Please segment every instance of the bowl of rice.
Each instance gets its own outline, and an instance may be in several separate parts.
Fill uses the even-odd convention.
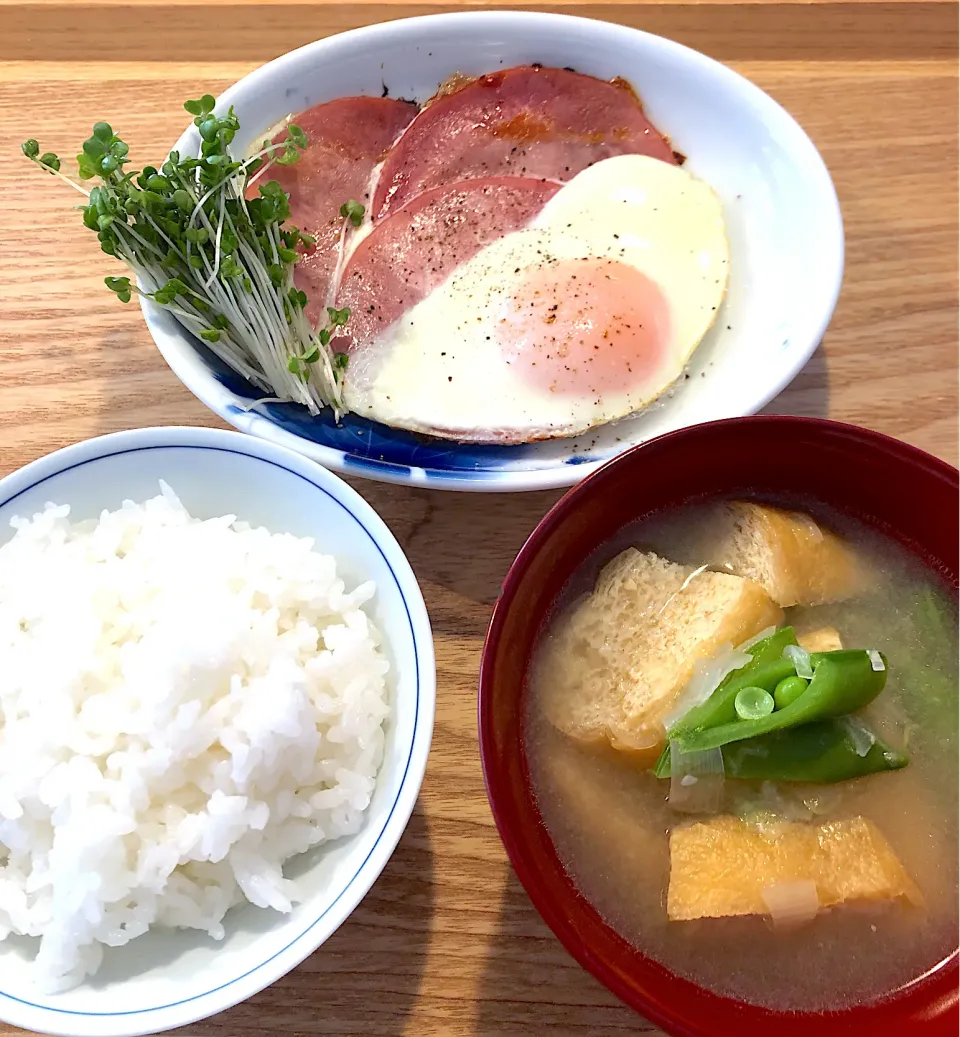
[[[180,1026],[228,1008],[278,979],[320,946],[352,911],[385,866],[414,808],[429,752],[435,706],[435,671],[429,620],[415,576],[388,527],[356,492],[319,465],[284,448],[233,432],[172,426],[106,435],[53,453],[0,480],[0,1020],[26,1029],[71,1037],[130,1037]]]

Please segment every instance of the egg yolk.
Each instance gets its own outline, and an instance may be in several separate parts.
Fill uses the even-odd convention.
[[[587,258],[546,263],[525,273],[495,318],[497,341],[505,360],[530,383],[547,391],[589,396],[612,390],[626,391],[649,380],[664,360],[669,343],[669,307],[660,287],[633,266],[610,259]]]

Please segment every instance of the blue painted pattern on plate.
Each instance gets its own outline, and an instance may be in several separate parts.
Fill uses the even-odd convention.
[[[329,410],[313,417],[303,406],[291,403],[260,403],[251,409],[288,433],[329,448],[343,451],[346,463],[359,467],[386,465],[442,470],[446,475],[456,477],[458,472],[470,473],[485,469],[500,470],[506,462],[518,460],[530,449],[523,445],[502,446],[453,442],[390,427],[350,413],[337,421]],[[222,386],[234,395],[253,404],[264,394],[229,368],[223,361],[205,351],[203,359]],[[231,414],[244,414],[245,408],[234,404],[227,407]]]

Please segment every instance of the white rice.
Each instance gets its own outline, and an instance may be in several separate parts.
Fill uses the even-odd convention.
[[[51,505],[31,519],[13,519],[16,534],[0,551],[0,942],[11,933],[41,937],[34,968],[38,984],[47,991],[69,988],[99,968],[103,946],[123,946],[153,925],[199,929],[222,940],[224,913],[240,900],[288,913],[298,894],[280,870],[284,861],[319,843],[358,831],[370,802],[383,754],[388,666],[364,607],[376,590],[371,582],[346,592],[333,557],[315,551],[313,541],[250,527],[230,516],[204,521],[193,519],[163,483],[160,497],[102,514],[98,521],[70,523],[68,507]]]

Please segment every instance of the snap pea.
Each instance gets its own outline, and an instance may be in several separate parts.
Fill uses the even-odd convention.
[[[671,729],[669,737],[675,739],[683,752],[698,752],[824,719],[837,718],[854,712],[873,700],[884,687],[886,678],[886,661],[879,653],[860,650],[844,650],[815,654],[810,657],[814,675],[803,692],[793,702],[763,717],[753,720],[737,720],[680,732]],[[880,661],[882,668],[875,668],[875,661]]]
[[[756,643],[746,652],[752,657],[750,662],[728,674],[707,699],[680,718],[669,730],[668,739],[674,739],[685,733],[736,721],[737,715],[735,703],[738,692],[753,685],[772,692],[783,679],[796,674],[792,662],[782,656],[785,646],[797,643],[793,628],[787,626]],[[667,744],[653,769],[658,778],[669,776],[669,744]]]
[[[706,701],[695,707],[677,721],[670,729],[669,735],[672,739],[685,732],[711,727],[736,720],[735,700],[738,693],[743,689],[750,686],[759,687],[772,692],[781,679],[796,674],[792,662],[782,656],[786,645],[797,644],[793,627],[785,627],[756,644],[746,652],[753,658],[739,669],[728,674]]]
[[[830,784],[884,771],[900,769],[908,764],[909,757],[874,736],[874,742],[865,753],[858,749],[850,733],[849,725],[842,718],[819,721],[725,745],[721,750],[725,777],[748,780]],[[665,771],[659,777],[670,778],[669,759]]]
[[[725,745],[722,749],[725,775],[730,778],[826,784],[839,782],[883,771],[899,769],[908,764],[908,756],[877,739],[862,756],[850,735],[848,726],[842,719],[823,720]]]

